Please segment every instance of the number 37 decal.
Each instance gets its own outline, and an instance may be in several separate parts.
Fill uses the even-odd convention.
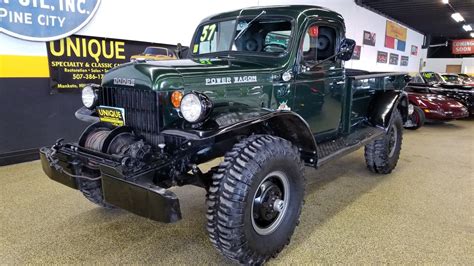
[[[204,25],[200,39],[201,42],[213,40],[213,36],[216,30],[216,24],[214,24]]]

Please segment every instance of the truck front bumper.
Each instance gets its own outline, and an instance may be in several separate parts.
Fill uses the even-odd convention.
[[[40,149],[40,158],[43,170],[49,178],[62,184],[75,189],[79,189],[79,184],[78,179],[83,178],[95,181],[100,181],[104,199],[107,203],[147,218],[166,223],[175,222],[181,219],[181,214],[179,200],[174,193],[161,187],[155,185],[150,181],[153,180],[154,170],[149,170],[124,178],[121,169],[121,165],[119,161],[104,159],[88,153],[78,150],[76,146],[70,145],[66,145],[60,148],[54,146],[50,148],[45,147]],[[96,168],[96,172],[101,174],[94,176],[87,176],[87,165],[93,164]]]

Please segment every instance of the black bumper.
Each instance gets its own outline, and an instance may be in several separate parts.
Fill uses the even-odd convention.
[[[166,223],[175,222],[181,219],[181,214],[179,200],[175,194],[170,191],[155,185],[150,181],[153,177],[154,171],[150,170],[137,174],[131,177],[129,175],[126,180],[122,174],[120,164],[105,160],[99,161],[97,157],[69,149],[62,148],[58,149],[44,147],[40,149],[40,157],[43,170],[49,178],[62,184],[75,189],[79,189],[77,178],[88,178],[101,181],[104,200],[108,203],[136,214],[150,219]],[[83,175],[84,164],[89,161],[94,162],[100,172],[100,176],[90,177]],[[134,180],[134,182],[128,181],[129,180]]]

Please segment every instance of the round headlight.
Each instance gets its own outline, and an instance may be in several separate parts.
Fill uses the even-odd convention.
[[[210,100],[205,95],[200,93],[193,92],[187,94],[183,96],[180,107],[180,111],[182,115],[185,120],[191,123],[195,123],[203,121],[209,115],[212,108],[212,104]]]
[[[83,88],[82,93],[82,101],[85,107],[90,109],[94,107],[95,107],[96,104],[98,99],[98,96],[93,87],[89,86],[87,86]]]

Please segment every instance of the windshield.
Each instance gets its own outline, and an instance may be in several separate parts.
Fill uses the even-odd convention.
[[[152,47],[147,47],[144,52],[144,54],[160,55],[164,55],[164,56],[168,55],[167,50],[166,48]]]
[[[229,20],[217,22],[212,22],[200,26],[197,30],[192,48],[193,55],[200,55],[218,52],[235,51],[240,52],[273,55],[277,56],[286,52],[288,48],[292,27],[290,18],[272,17],[266,17],[262,16],[257,18],[244,18],[237,20]]]
[[[442,82],[442,80],[438,74],[431,72],[424,72],[422,75],[426,83],[435,83]]]
[[[459,76],[453,75],[443,75],[443,78],[446,80],[444,81],[456,83],[460,82],[460,81],[458,77]]]

